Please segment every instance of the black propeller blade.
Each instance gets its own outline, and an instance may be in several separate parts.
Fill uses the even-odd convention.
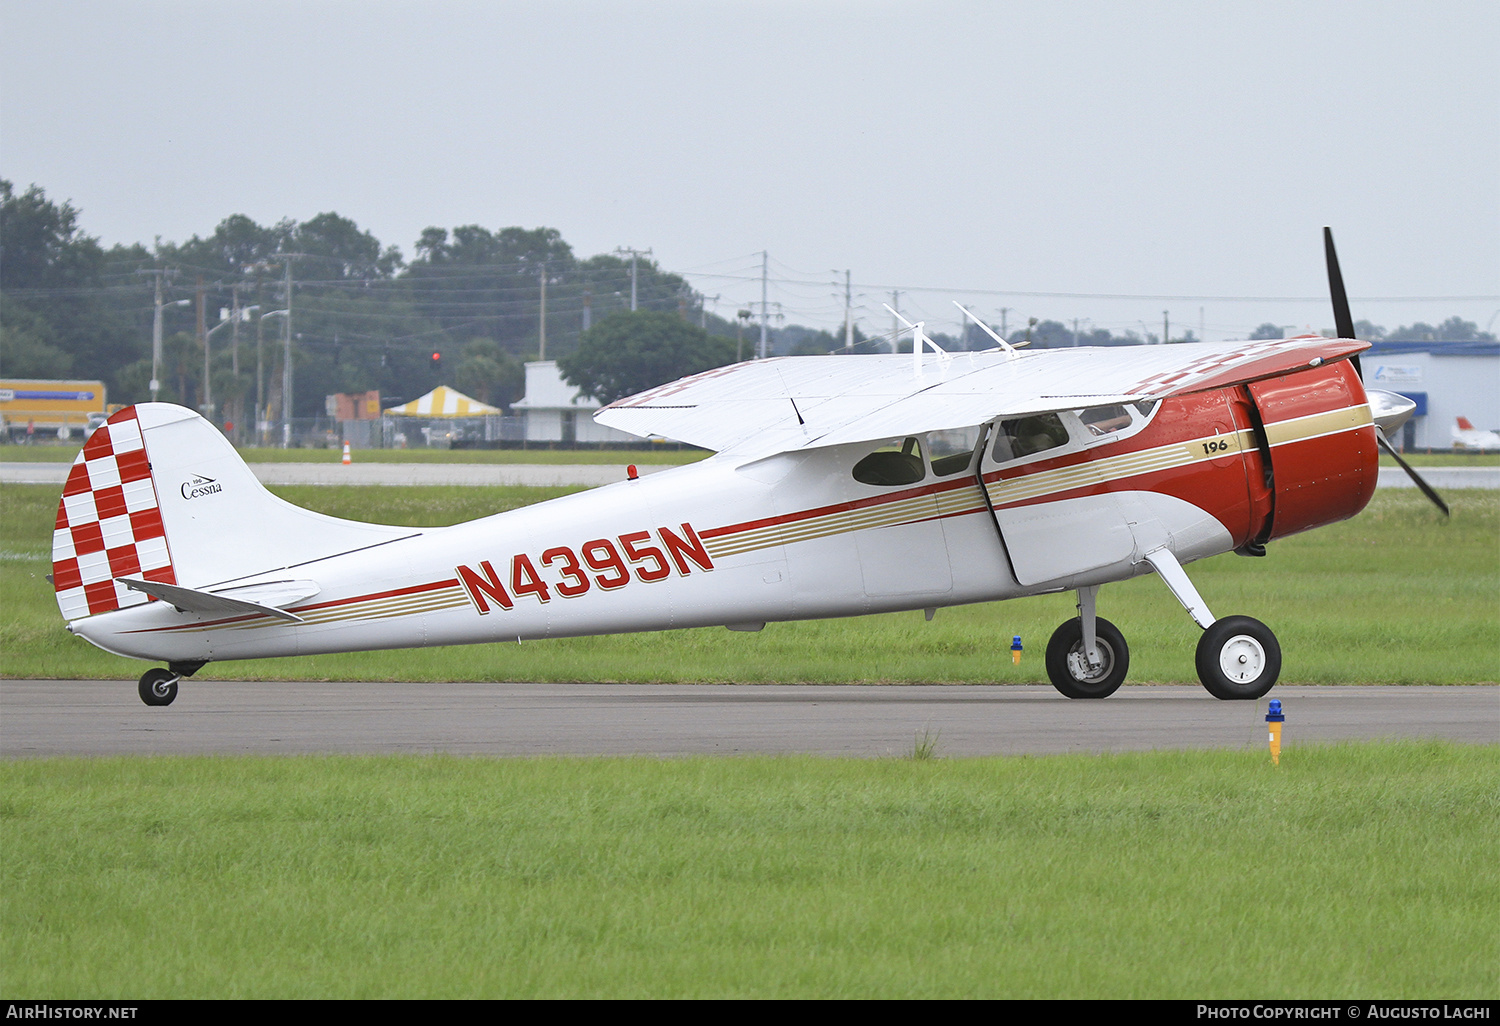
[[[1451,516],[1448,505],[1438,494],[1397,452],[1386,437],[1383,431],[1377,427],[1376,434],[1378,442],[1381,448],[1394,459],[1426,497],[1440,509],[1445,516]]]
[[[1335,319],[1335,327],[1338,338],[1355,339],[1355,328],[1335,249],[1331,228],[1324,226],[1325,253],[1330,291]],[[1357,353],[1350,358],[1356,372],[1362,376],[1362,370]]]
[[[1354,324],[1334,245],[1331,228],[1324,226],[1325,253],[1331,298],[1334,312],[1336,333],[1341,338],[1352,339],[1356,337]],[[1394,459],[1426,497],[1440,509],[1446,517],[1451,515],[1447,504],[1438,494],[1396,451],[1381,428],[1376,426],[1376,434],[1379,446]],[[1357,374],[1362,377],[1362,370],[1358,355],[1353,355],[1350,359]]]

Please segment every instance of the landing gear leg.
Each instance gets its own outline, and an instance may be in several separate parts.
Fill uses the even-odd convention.
[[[180,675],[168,669],[157,667],[147,671],[139,678],[138,691],[143,702],[149,706],[163,706],[170,705],[177,695]]]
[[[1248,616],[1231,616],[1215,620],[1182,568],[1170,551],[1161,549],[1146,554],[1145,558],[1204,631],[1196,649],[1196,668],[1202,685],[1215,697],[1224,700],[1257,699],[1266,694],[1279,678],[1281,655],[1278,641],[1266,625]]]
[[[1059,692],[1069,698],[1106,698],[1122,684],[1128,670],[1129,652],[1123,635],[1111,622],[1095,616],[1096,587],[1079,588],[1079,617],[1064,623],[1052,635],[1046,650],[1046,665],[1050,681]]]

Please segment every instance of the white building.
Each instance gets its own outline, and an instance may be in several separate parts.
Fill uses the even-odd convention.
[[[556,361],[533,361],[525,364],[525,396],[511,405],[512,411],[525,416],[524,438],[528,442],[598,443],[641,442],[639,437],[594,423],[593,416],[602,406],[596,400],[579,396],[578,389],[562,380]]]
[[[1364,385],[1405,395],[1417,403],[1416,413],[1391,442],[1409,451],[1452,449],[1456,419],[1462,415],[1483,431],[1500,428],[1500,342],[1375,342],[1370,350],[1360,355]]]

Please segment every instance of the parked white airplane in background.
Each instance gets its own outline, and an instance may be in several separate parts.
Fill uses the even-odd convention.
[[[141,676],[138,690],[147,705],[169,705],[180,681],[211,661],[709,626],[758,631],[768,622],[937,607],[1076,590],[1079,616],[1060,625],[1046,648],[1048,678],[1069,698],[1105,698],[1125,680],[1130,655],[1123,635],[1095,612],[1101,585],[1155,571],[1203,631],[1195,659],[1202,684],[1218,698],[1259,698],[1277,681],[1282,657],[1274,633],[1250,616],[1214,617],[1182,567],[1220,552],[1261,555],[1273,539],[1356,515],[1375,490],[1377,444],[1412,411],[1410,400],[1362,389],[1352,326],[1329,236],[1326,248],[1340,337],[1022,353],[998,337],[991,352],[944,354],[915,324],[913,354],[777,358],[715,369],[611,404],[596,419],[639,435],[662,435],[717,450],[706,461],[447,528],[411,529],[338,520],[295,507],[267,493],[219,432],[187,408],[153,403],[123,409],[90,438],[71,471],[60,503],[54,542],[54,588],[69,630],[109,652],[168,663]]]
[[[1454,449],[1500,450],[1500,431],[1477,429],[1465,416],[1458,416],[1456,420],[1456,425],[1452,430]]]

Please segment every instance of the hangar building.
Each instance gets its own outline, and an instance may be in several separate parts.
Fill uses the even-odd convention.
[[[1403,394],[1417,403],[1416,413],[1392,442],[1406,451],[1449,450],[1453,445],[1452,431],[1461,415],[1482,430],[1500,429],[1500,342],[1465,342],[1393,341],[1373,343],[1371,350],[1360,356],[1365,386]]]

